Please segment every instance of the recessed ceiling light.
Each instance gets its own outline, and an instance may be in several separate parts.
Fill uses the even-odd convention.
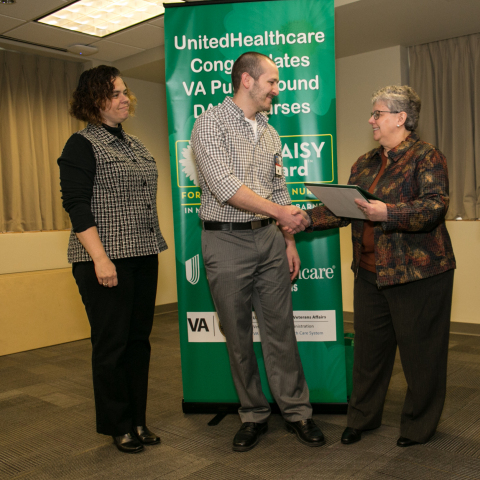
[[[160,15],[164,13],[163,3],[177,3],[185,0],[95,0],[80,0],[36,20],[40,23],[99,37],[104,37]],[[8,0],[0,0],[4,3]]]
[[[5,4],[12,4],[16,3],[16,0],[0,0],[0,3]]]

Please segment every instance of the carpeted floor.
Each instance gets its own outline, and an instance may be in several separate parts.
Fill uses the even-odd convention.
[[[340,444],[340,436],[346,424],[345,415],[314,415],[315,419],[326,435],[327,443],[325,447],[311,448],[302,445],[286,431],[280,415],[272,415],[267,433],[251,452],[237,453],[231,450],[231,441],[241,422],[237,415],[229,415],[217,426],[207,426],[213,415],[184,415],[181,408],[182,390],[177,313],[157,315],[152,336],[152,357],[148,411],[148,425],[162,437],[162,443],[136,455],[121,454],[113,445],[111,438],[96,434],[90,364],[91,346],[88,340],[0,357],[0,479],[227,479],[238,480],[271,479],[312,479],[425,480],[480,479],[480,336],[451,335],[447,400],[437,434],[428,444],[406,448],[396,447],[401,405],[407,388],[398,358],[389,390],[382,427],[375,431],[365,433],[361,442],[348,446]]]

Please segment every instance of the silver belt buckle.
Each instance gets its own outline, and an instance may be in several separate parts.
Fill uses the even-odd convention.
[[[256,220],[258,221],[251,221],[251,226],[252,230],[254,230],[262,227],[262,221],[260,220]]]

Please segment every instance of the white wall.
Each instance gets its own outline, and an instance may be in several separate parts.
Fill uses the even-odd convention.
[[[408,84],[407,52],[404,48],[397,46],[376,51],[344,58],[337,60],[337,123],[338,145],[338,173],[339,183],[345,183],[348,179],[351,166],[359,156],[378,145],[372,139],[372,131],[368,121],[371,110],[371,95],[377,89],[390,84]],[[477,270],[480,263],[480,221],[447,221],[447,227],[450,233],[457,262],[454,285],[452,313],[452,321],[479,324],[480,297],[475,290],[477,286]],[[342,265],[342,292],[345,311],[353,312],[353,274],[350,268],[352,257],[351,232],[349,227],[340,230]]]
[[[147,147],[156,160],[158,171],[158,182],[157,205],[160,227],[169,248],[159,255],[159,276],[156,305],[162,305],[177,302],[173,215],[168,136],[166,97],[165,86],[160,84],[125,77],[125,81],[138,99],[138,103],[135,117],[131,118],[125,122],[124,127],[127,132],[138,137]]]
[[[338,178],[339,183],[347,183],[351,167],[358,157],[379,145],[372,138],[372,129],[368,122],[372,108],[371,97],[374,91],[387,85],[402,83],[405,70],[405,49],[399,46],[339,59],[336,63],[337,113],[337,156]],[[353,274],[351,270],[352,254],[351,231],[350,226],[340,230],[341,252],[343,305],[344,311],[353,312]]]

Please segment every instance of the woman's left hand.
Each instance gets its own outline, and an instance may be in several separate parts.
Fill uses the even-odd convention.
[[[387,205],[381,201],[375,200],[370,200],[370,202],[363,200],[356,199],[355,202],[360,210],[365,214],[367,220],[374,221],[379,221],[379,222],[387,220]]]

